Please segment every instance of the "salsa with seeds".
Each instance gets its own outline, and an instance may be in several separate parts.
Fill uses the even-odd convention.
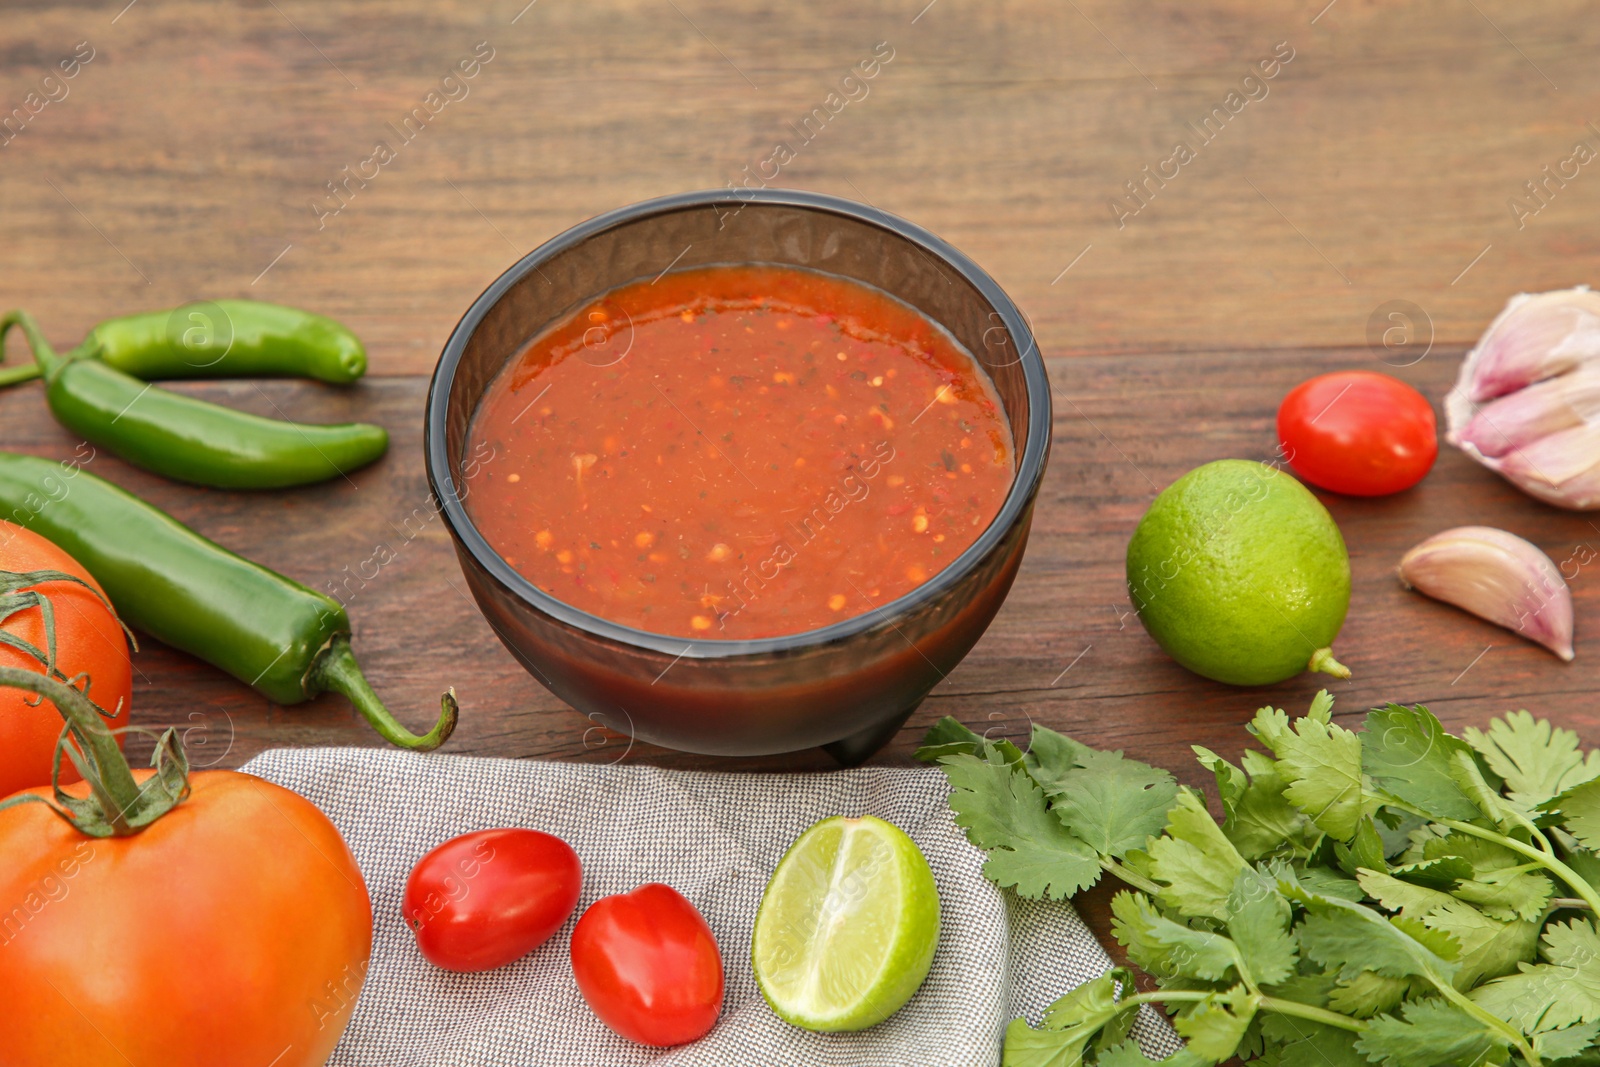
[[[472,520],[505,561],[548,594],[579,609],[640,630],[695,639],[745,639],[800,633],[874,610],[925,582],[975,541],[997,514],[1014,478],[1012,435],[987,377],[954,338],[913,308],[876,289],[835,275],[789,267],[721,266],[681,270],[611,290],[537,336],[491,383],[474,418],[468,446],[485,456],[463,493]]]

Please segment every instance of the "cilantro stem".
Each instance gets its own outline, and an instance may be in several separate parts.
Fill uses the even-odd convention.
[[[1590,884],[1570,867],[1554,856],[1503,834],[1481,828],[1470,823],[1447,819],[1435,819],[1436,823],[1457,831],[1491,841],[1526,857],[1553,873],[1568,885],[1581,900],[1593,911],[1600,912],[1600,896]],[[1426,813],[1413,809],[1413,813],[1425,818],[1429,818]]]
[[[1352,1032],[1361,1033],[1367,1029],[1367,1023],[1333,1011],[1301,1003],[1263,995],[1259,1002],[1259,1009],[1296,1017]]]
[[[1369,1028],[1365,1021],[1315,1006],[1259,994],[1257,1000],[1257,1009],[1296,1017],[1350,1032],[1363,1033]],[[1218,994],[1204,991],[1156,991],[1123,997],[1118,1006],[1126,1005],[1170,1003],[1192,1003],[1215,999]]]
[[[1581,910],[1592,910],[1587,902],[1579,898],[1563,897],[1554,897],[1547,903],[1546,916],[1554,911],[1566,909]]]
[[[1103,869],[1119,878],[1129,885],[1153,897],[1159,895],[1164,887],[1133,870],[1111,857],[1101,856],[1100,865]]]

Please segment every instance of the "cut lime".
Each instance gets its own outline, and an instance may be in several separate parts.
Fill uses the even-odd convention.
[[[874,1025],[900,1009],[918,989],[929,971],[938,938],[939,906],[936,885],[926,859],[906,833],[879,818],[832,817],[817,823],[800,836],[784,855],[766,889],[754,926],[753,965],[761,992],[777,1014],[792,1025],[816,1031],[855,1031]]]

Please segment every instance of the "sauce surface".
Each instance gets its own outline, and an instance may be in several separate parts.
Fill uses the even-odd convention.
[[[488,387],[471,427],[468,452],[478,458],[463,495],[473,522],[508,563],[555,599],[618,623],[654,633],[706,640],[768,637],[812,630],[872,610],[920,585],[974,542],[998,512],[1014,477],[1009,426],[986,378],[953,338],[915,310],[877,290],[834,275],[783,267],[719,266],[683,270],[609,291],[536,337]]]

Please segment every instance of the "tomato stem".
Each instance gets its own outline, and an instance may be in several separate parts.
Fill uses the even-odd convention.
[[[187,765],[176,731],[169,730],[159,740],[153,763],[158,772],[142,784],[136,781],[111,729],[104,722],[97,706],[75,687],[25,668],[0,667],[0,686],[31,692],[52,702],[67,723],[58,744],[53,773],[54,804],[37,794],[22,793],[0,805],[0,809],[24,802],[44,802],[83,833],[97,837],[126,836],[137,833],[182,801],[188,794]],[[64,750],[90,787],[90,798],[75,797],[62,790],[59,783],[60,757]],[[75,749],[68,742],[69,736],[79,743]]]

